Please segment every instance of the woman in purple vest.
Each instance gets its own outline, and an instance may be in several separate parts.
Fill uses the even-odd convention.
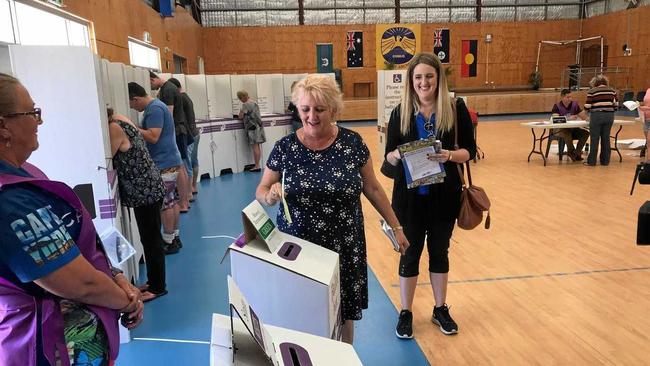
[[[0,247],[0,366],[112,365],[117,358],[119,343],[117,320],[119,312],[125,313],[123,323],[132,329],[141,322],[143,309],[140,292],[122,275],[112,270],[96,233],[90,216],[70,187],[63,183],[49,180],[40,170],[25,162],[38,147],[37,128],[43,123],[40,108],[36,108],[27,90],[16,78],[0,73],[0,203],[0,236],[2,240]]]

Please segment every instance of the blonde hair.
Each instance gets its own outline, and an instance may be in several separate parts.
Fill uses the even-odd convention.
[[[603,86],[608,86],[609,84],[609,80],[605,75],[601,74],[594,76],[589,83],[592,88],[595,87],[605,85]]]
[[[343,101],[342,94],[336,82],[333,77],[319,74],[311,74],[297,82],[293,89],[291,98],[294,105],[298,105],[299,100],[303,93],[309,94],[311,96],[318,102],[323,102],[327,107],[333,110],[334,119],[343,109]]]
[[[236,93],[238,99],[243,100],[247,100],[249,96],[250,95],[246,92],[248,91],[241,90]]]
[[[16,95],[16,87],[20,85],[20,81],[16,78],[8,74],[0,73],[0,115],[11,113],[15,112],[16,104],[15,93]]]
[[[410,62],[407,71],[404,91],[401,104],[401,117],[400,130],[403,135],[407,135],[411,127],[411,117],[414,112],[414,105],[420,106],[420,102],[416,92],[415,92],[412,79],[415,67],[419,64],[425,64],[433,67],[437,71],[436,106],[436,117],[437,129],[442,132],[447,132],[451,130],[454,124],[454,113],[452,107],[452,101],[449,92],[447,78],[438,57],[430,53],[418,53]]]

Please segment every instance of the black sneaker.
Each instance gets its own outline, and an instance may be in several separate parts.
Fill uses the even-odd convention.
[[[407,310],[402,310],[399,315],[399,319],[396,328],[396,334],[398,338],[405,339],[409,339],[413,338],[413,332],[412,328],[413,316],[411,311]]]
[[[440,307],[434,307],[433,312],[432,318],[432,322],[439,325],[441,332],[447,335],[450,335],[458,333],[458,327],[456,323],[452,318],[449,313],[449,307],[445,304]]]
[[[172,244],[176,244],[179,248],[179,249],[183,247],[183,245],[181,241],[180,242],[180,238],[179,236],[175,236],[173,240],[172,239]]]
[[[166,242],[163,247],[165,255],[169,255],[178,253],[180,249],[180,248],[173,240],[172,243],[167,244]]]

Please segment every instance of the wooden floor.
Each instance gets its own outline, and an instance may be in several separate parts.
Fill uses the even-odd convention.
[[[433,365],[601,365],[647,365],[650,360],[650,247],[635,246],[638,207],[650,197],[650,187],[638,185],[634,197],[628,195],[638,157],[625,156],[634,152],[625,150],[622,164],[613,155],[610,166],[587,167],[579,163],[559,162],[556,155],[551,157],[548,166],[544,167],[539,155],[526,162],[531,142],[530,130],[520,127],[519,122],[489,122],[480,124],[478,142],[487,157],[472,166],[475,184],[485,188],[492,202],[492,226],[490,230],[478,228],[470,232],[455,228],[450,251],[450,281],[447,301],[461,330],[457,336],[444,336],[430,321],[433,300],[427,274],[426,260],[421,261],[419,284],[414,305],[415,338]],[[369,263],[394,304],[399,309],[398,258],[378,229],[378,215],[364,198]],[[378,152],[376,127],[353,128],[361,133],[371,150],[376,173],[389,194],[393,183],[379,174],[380,158]],[[637,124],[623,128],[621,138],[641,138],[641,126]],[[396,323],[396,317],[385,322]]]

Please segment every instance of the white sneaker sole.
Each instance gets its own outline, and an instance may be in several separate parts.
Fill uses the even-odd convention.
[[[458,330],[456,329],[449,331],[444,330],[441,324],[440,324],[433,316],[431,320],[434,324],[438,325],[441,332],[446,335],[453,335],[458,333]]]
[[[412,339],[413,337],[413,335],[407,336],[409,335],[400,335],[397,331],[397,329],[395,332],[397,337],[401,339]]]

